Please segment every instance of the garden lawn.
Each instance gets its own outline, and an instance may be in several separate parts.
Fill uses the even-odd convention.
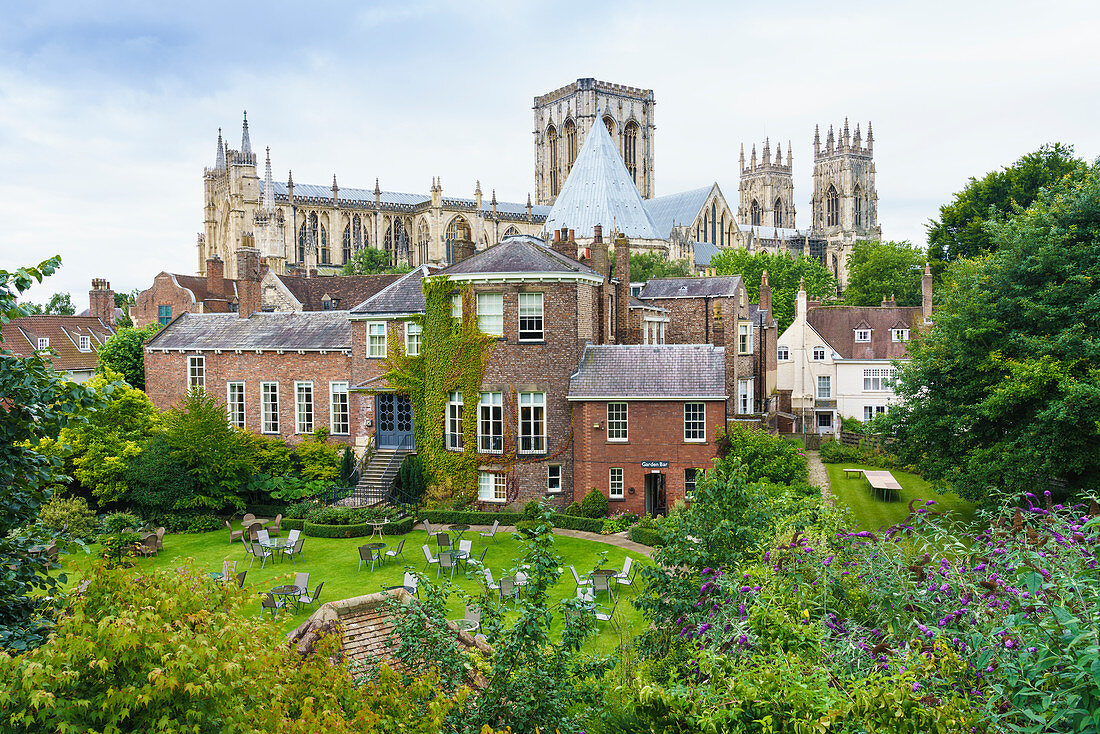
[[[258,561],[248,567],[251,560],[240,540],[230,545],[227,530],[198,534],[171,534],[164,537],[164,548],[157,557],[135,559],[134,573],[150,568],[171,568],[191,559],[199,571],[220,572],[225,558],[237,562],[237,570],[248,570],[244,587],[257,593],[255,612],[260,613],[260,593],[282,584],[292,583],[296,572],[309,572],[309,591],[324,581],[319,604],[376,592],[402,583],[406,565],[426,574],[429,583],[442,583],[447,577],[436,578],[436,565],[427,570],[421,546],[427,542],[436,556],[436,542],[419,529],[402,536],[384,537],[388,550],[404,539],[404,561],[387,558],[387,564],[372,571],[367,563],[360,572],[358,547],[368,542],[367,538],[335,539],[306,537],[302,555],[297,561],[269,559],[263,569]],[[563,557],[562,576],[550,592],[551,602],[574,596],[576,586],[568,565],[573,564],[581,576],[592,571],[604,551],[608,555],[602,567],[621,570],[627,554],[636,562],[651,563],[645,556],[603,543],[555,535],[554,552]],[[519,563],[524,547],[512,533],[498,532],[494,540],[488,542],[475,531],[468,531],[464,537],[473,540],[475,558],[488,543],[485,561],[496,582]],[[615,597],[619,600],[615,616],[624,638],[628,640],[644,629],[644,617],[630,602],[643,584],[639,575],[633,588],[620,586]],[[464,593],[475,597],[485,589],[483,576],[471,564],[469,578],[456,568],[454,579],[456,590],[447,604],[455,619],[463,616]],[[78,583],[100,550],[94,545],[91,556],[80,552],[62,555],[62,570],[67,573],[69,586]],[[619,635],[611,624],[597,623],[600,632],[587,643],[586,652],[609,654],[619,645]],[[313,611],[306,605],[300,612],[280,613],[276,624],[287,633],[303,622]],[[517,616],[513,610],[506,615],[506,623]],[[599,602],[603,605],[607,596],[600,594]],[[555,628],[560,629],[560,619],[555,619]],[[285,528],[280,538],[286,538]]]
[[[876,530],[882,527],[893,525],[905,519],[909,515],[908,503],[912,500],[934,500],[937,504],[937,510],[945,513],[960,523],[969,524],[974,520],[975,505],[952,494],[939,494],[932,489],[930,484],[917,475],[894,470],[889,470],[902,487],[899,498],[884,499],[871,490],[865,477],[845,478],[844,469],[857,468],[871,470],[881,470],[881,468],[867,465],[843,463],[825,465],[828,471],[832,492],[838,506],[850,509],[860,530]]]

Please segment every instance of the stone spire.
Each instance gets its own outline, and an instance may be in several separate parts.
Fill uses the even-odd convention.
[[[786,164],[789,169],[793,166],[792,149],[791,141],[789,139],[788,143],[788,147],[787,160]]]
[[[820,155],[820,148],[821,144],[820,137],[819,125],[815,125],[814,143],[814,149],[815,157]]]
[[[531,197],[530,192],[528,192],[526,206],[526,212],[528,220],[531,221],[532,217],[532,208]]]
[[[873,136],[872,125],[870,121],[868,123],[867,142],[867,146],[868,152],[873,152]]]
[[[857,123],[853,140],[853,145],[857,150],[861,148],[861,143],[862,141],[860,127],[858,121]]]
[[[831,124],[829,130],[827,138],[826,149],[826,153],[832,153],[834,148],[834,143],[835,141],[833,127]]]
[[[777,146],[775,162],[775,166],[782,166],[782,149],[781,144]]]
[[[288,170],[288,181],[287,185],[288,191],[288,197],[291,203],[294,204],[294,185],[292,175],[292,170]]]
[[[226,167],[226,159],[221,127],[218,131],[217,149],[215,170],[224,170]]]
[[[771,163],[770,146],[770,138],[766,137],[763,149],[763,159],[766,165],[767,164]]]
[[[495,188],[492,191],[492,196],[490,204],[493,218],[496,218],[497,214],[497,200],[495,194]]]
[[[275,207],[274,190],[272,171],[270,157],[270,147],[266,148],[266,156],[263,201],[263,209],[267,211],[274,211]]]
[[[380,196],[381,192],[379,184],[379,180],[376,176],[376,182],[374,190],[374,194],[375,204],[377,207],[380,203]]]
[[[247,157],[251,156],[252,152],[247,119],[247,113],[248,112],[244,111],[241,150],[242,156]]]
[[[338,194],[339,188],[337,182],[336,174],[334,173],[333,177],[333,181],[331,189],[332,191],[334,204],[338,199]]]
[[[843,130],[843,142],[842,144],[844,149],[848,149],[850,146],[850,136],[848,119],[846,116],[845,118]]]
[[[753,145],[751,156],[751,169],[755,169],[757,165],[757,155],[755,143]]]
[[[482,193],[479,180],[477,180],[476,183],[474,195],[475,195],[475,201],[476,209],[479,213],[481,211],[482,203]]]
[[[741,171],[744,171],[745,167],[745,155],[743,141],[740,146],[740,159],[739,157],[740,167]]]

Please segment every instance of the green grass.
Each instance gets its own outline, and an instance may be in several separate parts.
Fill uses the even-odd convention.
[[[310,591],[323,581],[321,603],[377,592],[386,587],[401,585],[406,564],[426,574],[430,583],[436,583],[436,568],[427,571],[421,546],[427,542],[435,555],[435,541],[422,530],[415,530],[403,536],[385,537],[389,549],[405,538],[404,561],[389,559],[387,564],[371,571],[369,565],[357,572],[359,557],[357,548],[367,542],[366,538],[339,539],[305,538],[303,557],[293,563],[288,559],[276,563],[270,558],[262,569],[258,561],[248,568],[251,560],[240,541],[229,544],[227,530],[199,534],[166,535],[160,556],[135,559],[134,572],[174,567],[191,558],[198,570],[220,573],[224,559],[237,562],[238,571],[248,570],[244,588],[257,592],[256,615],[260,610],[259,593],[292,581],[296,572],[309,572]],[[603,568],[621,569],[628,554],[637,564],[651,562],[640,554],[595,541],[555,536],[554,553],[563,557],[562,576],[550,592],[552,602],[574,596],[575,584],[568,565],[575,565],[579,574],[587,574],[595,567],[602,552],[608,552]],[[489,542],[485,562],[496,581],[517,564],[523,553],[522,544],[510,533],[498,532],[494,540]],[[632,588],[619,587],[616,620],[625,637],[632,637],[644,628],[644,617],[630,603],[642,585],[639,577]],[[62,555],[62,569],[68,573],[69,584],[77,584],[99,552],[94,546],[91,555],[80,553]],[[619,645],[619,637],[612,625],[598,623],[599,634],[590,640],[587,650],[594,653],[609,653]],[[472,565],[469,579],[456,568],[454,582],[459,591],[478,596],[484,588],[484,580]],[[289,632],[308,618],[312,611],[308,606],[294,614],[280,613],[277,625],[283,632]],[[459,592],[451,596],[448,606],[455,619],[462,617],[463,599]],[[480,555],[484,540],[474,531],[468,531],[464,537],[474,540],[474,556]],[[515,619],[516,613],[509,610],[505,621]],[[560,628],[560,620],[555,617],[555,628]]]
[[[952,493],[940,494],[933,490],[929,484],[919,476],[895,470],[889,470],[903,488],[899,496],[885,500],[871,490],[865,477],[845,478],[844,469],[854,468],[877,470],[881,468],[866,465],[844,463],[840,464],[826,464],[832,491],[838,506],[849,508],[860,530],[876,530],[881,527],[895,524],[909,516],[908,503],[912,500],[934,500],[938,505],[937,509],[963,524],[973,523],[976,506]]]

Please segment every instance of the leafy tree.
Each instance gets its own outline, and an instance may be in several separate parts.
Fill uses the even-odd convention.
[[[160,323],[154,322],[141,329],[126,327],[119,328],[113,336],[109,337],[99,350],[98,355],[97,373],[102,374],[108,371],[118,373],[129,385],[140,390],[145,389],[144,342],[157,333],[161,327]]]
[[[123,311],[117,318],[115,327],[132,327],[133,323],[129,313],[130,307],[136,303],[136,298],[140,294],[141,289],[136,288],[129,292],[116,292],[114,295],[115,306]]]
[[[363,275],[387,273],[402,273],[409,272],[410,268],[404,265],[391,265],[388,253],[384,250],[373,247],[365,247],[354,253],[351,259],[343,264],[341,275]]]
[[[901,458],[919,466],[927,477],[949,483],[961,496],[978,501],[989,500],[991,490],[1028,491],[1039,480],[1061,477],[1076,489],[1096,487],[1100,471],[1100,315],[1100,163],[1080,178],[1043,192],[1027,211],[1011,219],[990,223],[994,255],[956,263],[947,270],[943,304],[930,331],[910,344],[912,362],[902,369],[896,390],[904,400],[883,419],[900,440],[895,446]]]
[[[711,265],[718,275],[741,275],[750,298],[757,303],[759,296],[759,286],[763,272],[767,270],[772,291],[772,308],[780,333],[793,322],[795,303],[800,281],[804,279],[808,297],[812,299],[822,299],[836,294],[836,283],[832,274],[816,259],[801,255],[793,259],[782,253],[752,252],[746,250],[729,248],[721,251],[712,258]]]
[[[56,439],[61,431],[82,421],[100,403],[100,396],[90,387],[71,383],[56,373],[47,362],[36,356],[18,357],[5,350],[0,351],[0,457],[0,573],[0,649],[25,650],[42,643],[52,624],[52,602],[65,575],[54,576],[49,572],[58,566],[31,559],[26,549],[44,541],[45,527],[31,524],[47,498],[47,487],[64,479],[60,458],[38,450],[42,441]],[[59,268],[61,258],[54,257],[35,266],[12,271],[0,270],[0,324],[28,314],[28,306],[16,304],[17,296]]]
[[[940,206],[940,217],[927,222],[929,256],[936,276],[942,275],[945,264],[961,258],[971,258],[997,248],[988,226],[1030,206],[1041,190],[1066,179],[1077,180],[1085,174],[1088,165],[1073,155],[1073,146],[1055,143],[1042,146],[1039,150],[1025,155],[1003,170],[990,172],[980,179],[970,178],[965,188],[956,194],[951,203]]]
[[[898,242],[885,241],[879,242],[868,241],[855,244],[848,258],[848,284],[844,294],[845,304],[857,306],[879,306],[884,297],[894,296],[899,306],[920,306],[922,301],[922,279],[923,267],[926,257],[923,252],[906,241]]]
[[[54,294],[47,303],[43,305],[31,303],[25,304],[26,311],[24,315],[75,315],[75,308],[72,304],[70,294],[66,292]]]
[[[648,251],[646,252],[630,253],[630,275],[632,281],[639,282],[655,278],[691,277],[693,274],[689,265],[686,261],[678,260],[671,260],[662,254],[657,252]]]

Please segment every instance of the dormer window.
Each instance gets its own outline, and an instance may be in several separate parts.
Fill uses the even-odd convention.
[[[891,330],[893,342],[905,342],[909,340],[909,329],[905,328],[895,328]]]
[[[79,338],[79,347],[78,347],[81,352],[86,352],[91,351],[91,343],[90,336],[86,335],[80,335]]]
[[[322,301],[322,310],[337,310],[339,305],[339,299],[335,298],[325,297]]]
[[[871,342],[871,329],[855,329],[855,342]]]
[[[811,361],[825,361],[825,348],[821,346],[813,347]]]
[[[48,337],[37,337],[37,350],[43,350],[48,349],[50,345],[50,341]]]

